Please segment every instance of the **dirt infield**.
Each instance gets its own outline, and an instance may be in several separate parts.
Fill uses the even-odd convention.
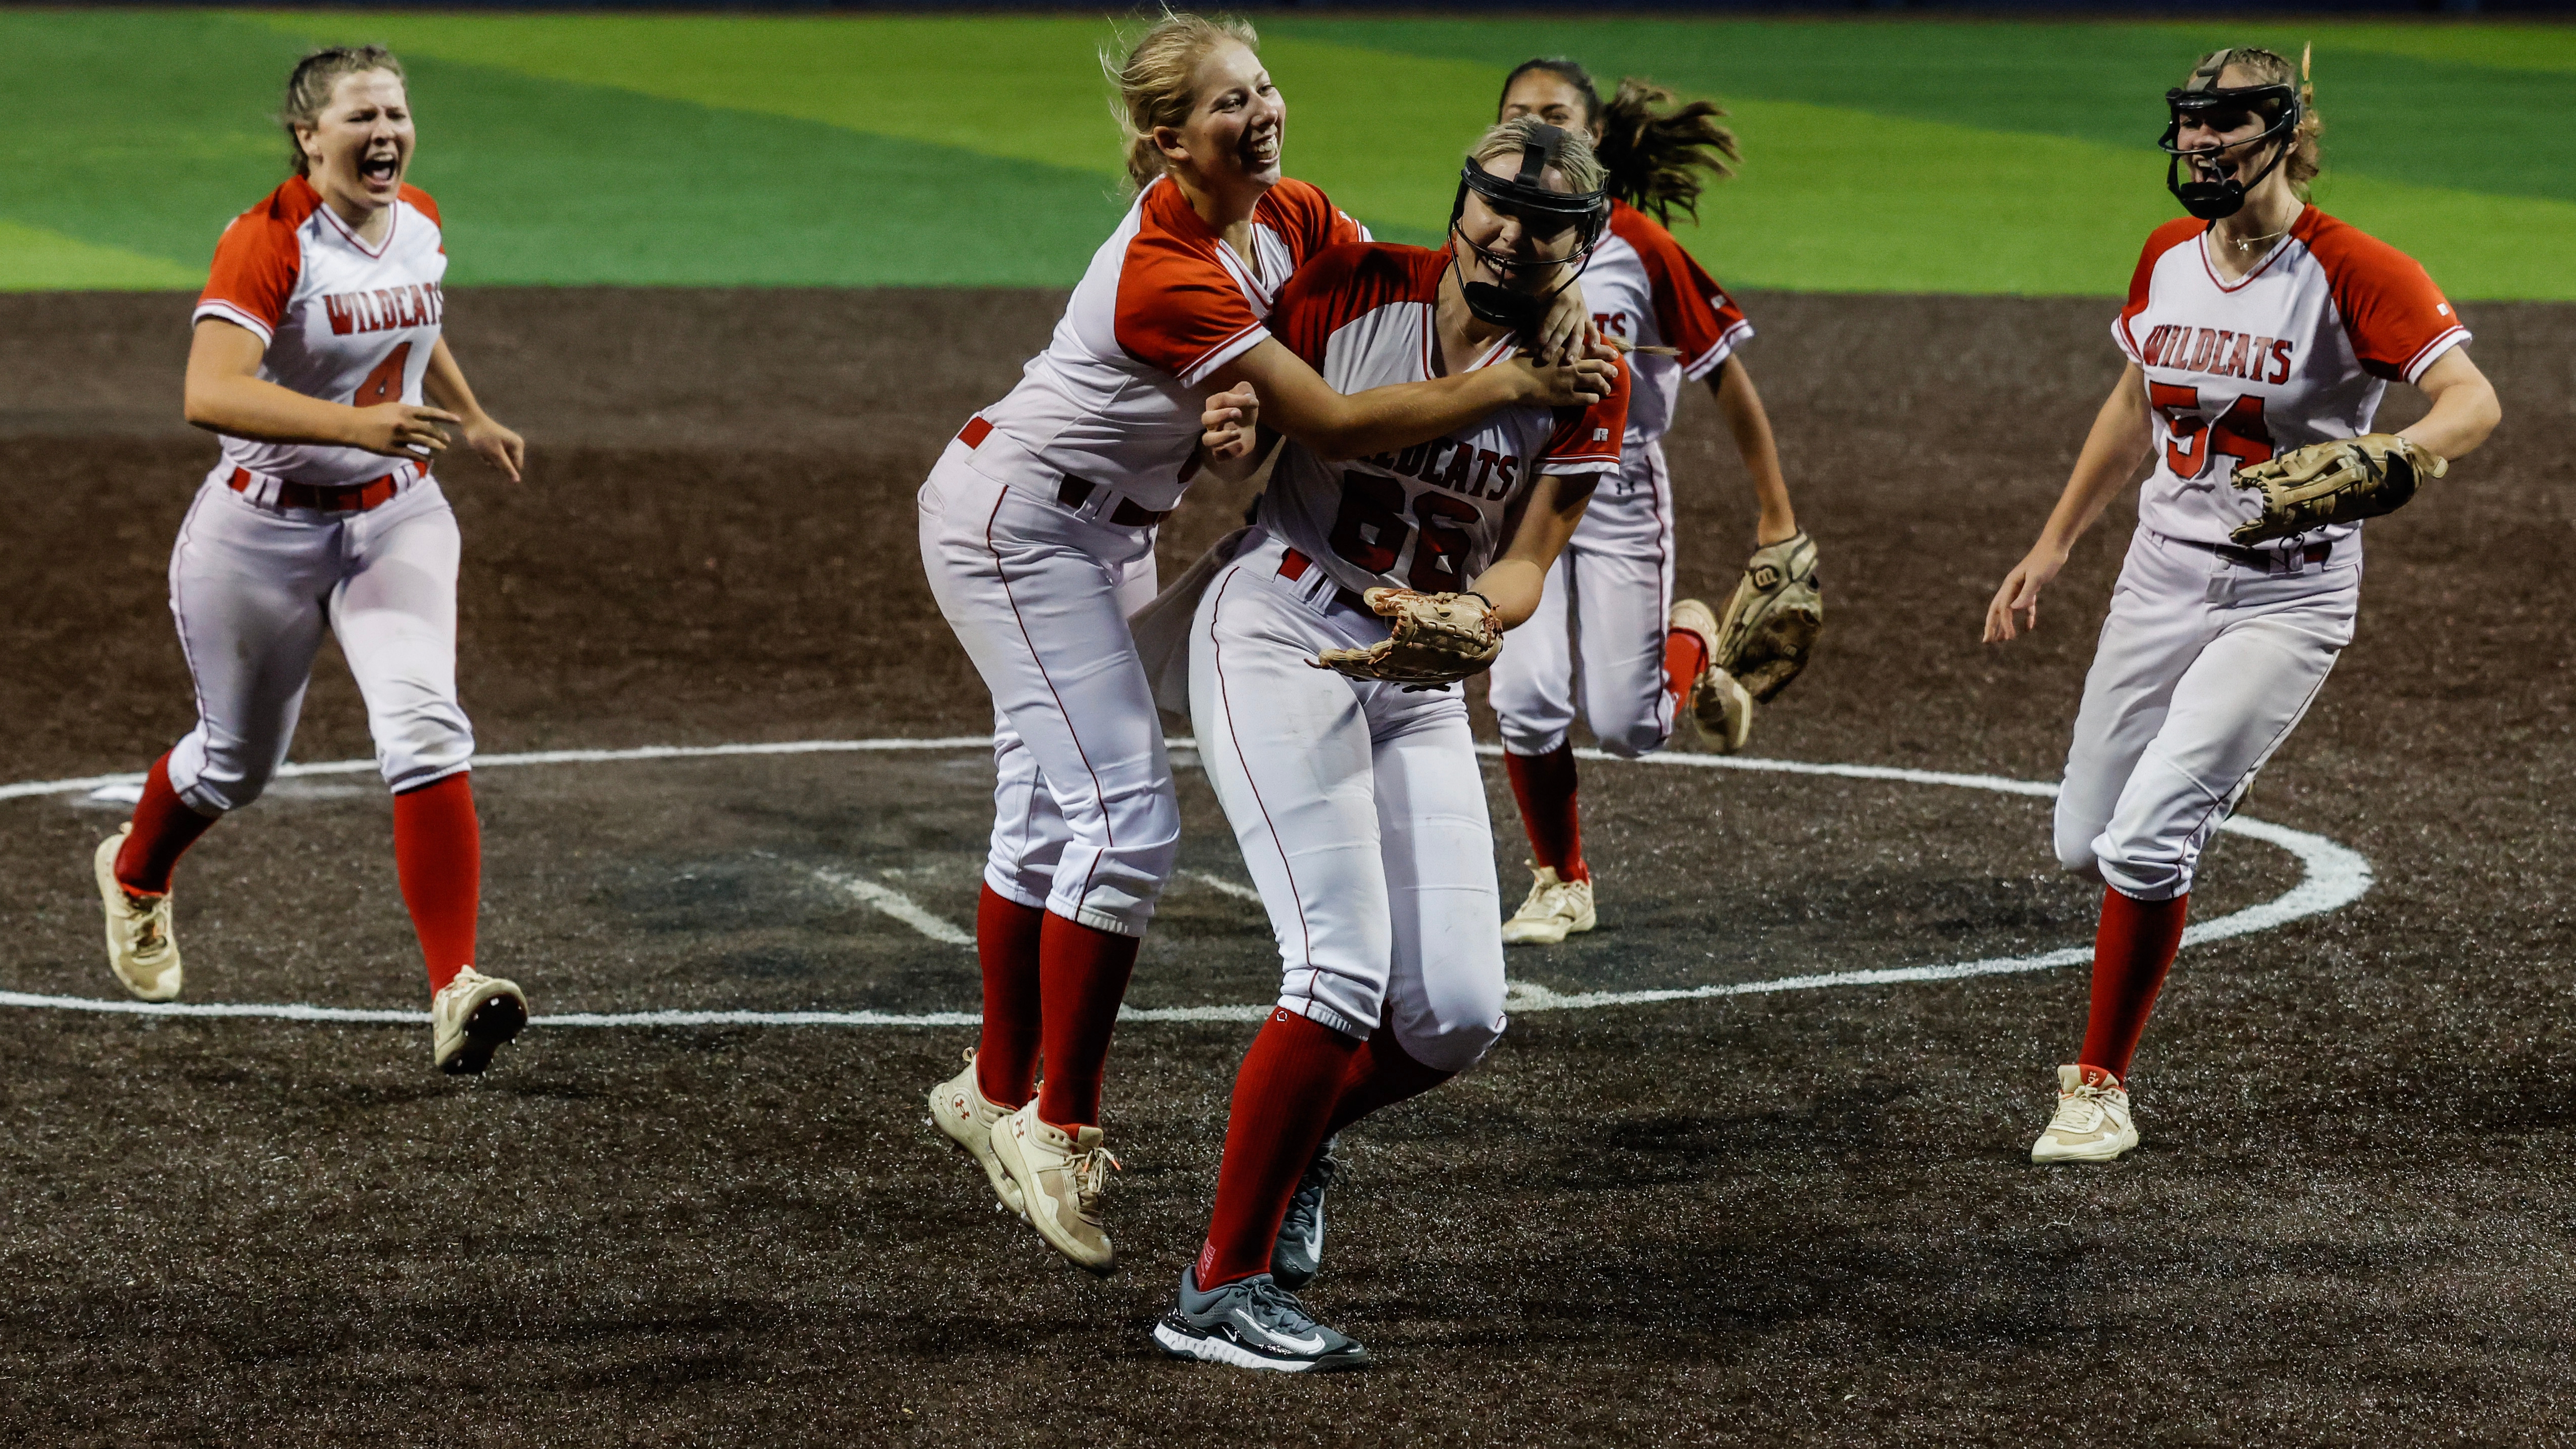
[[[0,1144],[0,1431],[24,1443],[1178,1443],[2532,1442],[2564,1431],[2576,1338],[2569,799],[2576,307],[2483,305],[2468,316],[2508,410],[2497,440],[2401,517],[2373,525],[2360,638],[2245,810],[2359,850],[2378,883],[2335,913],[2186,952],[2140,1061],[2141,1153],[2114,1169],[2035,1172],[2023,1158],[2084,1012],[2080,969],[1522,1015],[1477,1074],[1355,1130],[1315,1306],[1381,1356],[1376,1373],[1290,1385],[1164,1362],[1143,1338],[1201,1228],[1246,1025],[1221,1019],[1132,1022],[1112,1059],[1113,1223],[1128,1265],[1104,1282],[1059,1267],[922,1124],[921,1094],[971,1038],[963,1027],[537,1027],[481,1081],[434,1077],[424,1028],[0,1008],[11,1031]],[[462,462],[442,474],[466,531],[463,686],[485,752],[976,734],[990,716],[918,573],[909,495],[949,433],[1043,341],[1060,299],[1033,293],[457,292],[448,334],[488,404],[531,438],[524,487]],[[2128,520],[2120,508],[2079,551],[2027,648],[1976,644],[1982,602],[2035,530],[2116,367],[2098,302],[1752,296],[1754,366],[1824,564],[1832,624],[1815,668],[1759,724],[1754,751],[1784,759],[2053,778]],[[484,962],[525,982],[539,1010],[971,1011],[972,955],[936,932],[969,920],[989,769],[971,750],[496,767],[477,774],[490,854]],[[1888,781],[1627,766],[1586,773],[1606,928],[1566,952],[1512,955],[1517,980],[1561,992],[1692,986],[2040,951],[2085,939],[2090,895],[2051,871],[2042,800]],[[163,602],[163,561],[212,444],[175,423],[184,297],[0,297],[0,480],[11,522],[0,588],[0,783],[138,770],[188,726],[189,690]],[[193,1001],[421,1008],[377,784],[364,773],[291,780],[191,854],[179,887]],[[75,792],[0,802],[0,991],[106,997],[86,853],[119,810]],[[1186,872],[1145,952],[1136,1004],[1178,1011],[1259,1001],[1271,949],[1212,800],[1185,762]],[[1675,433],[1689,591],[1722,592],[1749,545],[1750,502],[1704,401]],[[2301,870],[2274,846],[2232,838],[2215,854],[2196,920],[2280,895]],[[295,758],[369,755],[353,688],[326,654]],[[1241,500],[1207,498],[1167,530],[1167,566],[1222,530]]]

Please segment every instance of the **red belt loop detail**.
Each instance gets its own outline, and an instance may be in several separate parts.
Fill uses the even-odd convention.
[[[970,419],[957,436],[957,440],[965,444],[970,450],[978,448],[993,430],[991,423],[978,416]]]
[[[1311,566],[1312,561],[1298,550],[1291,548],[1284,551],[1281,562],[1277,570],[1278,576],[1294,582],[1300,580]]]

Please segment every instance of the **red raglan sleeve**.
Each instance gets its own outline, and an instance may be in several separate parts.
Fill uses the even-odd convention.
[[[268,344],[283,321],[298,277],[301,254],[295,226],[266,204],[234,219],[218,242],[206,287],[194,311],[192,321],[216,318],[244,327]]]
[[[2414,383],[2444,353],[2471,340],[2471,334],[2423,267],[2409,255],[2344,223],[2311,213],[2320,224],[2303,239],[2327,270],[2334,299],[2357,359],[2369,374]]]
[[[443,222],[437,204],[429,194],[406,183],[400,188],[399,197],[422,214],[442,232],[438,251],[444,255]]]
[[[1421,290],[1418,275],[1425,252],[1412,247],[1354,243],[1326,248],[1300,267],[1276,298],[1270,322],[1281,343],[1320,373],[1325,369],[1330,338],[1337,330],[1373,309],[1400,301]]]
[[[1197,387],[1222,366],[1269,337],[1269,331],[1252,310],[1239,284],[1216,261],[1162,238],[1141,234],[1130,246],[1118,284],[1114,324],[1117,343],[1131,357],[1174,376],[1187,386]]]
[[[2125,301],[2111,327],[2115,343],[2129,360],[2144,364],[2146,358],[2129,324],[2149,307],[2153,274],[2160,258],[2175,246],[2198,236],[2208,223],[2196,219],[2182,218],[2164,224],[2152,232],[2133,271]]]
[[[1660,337],[1679,352],[1684,376],[1699,381],[1720,366],[1736,347],[1753,335],[1754,329],[1738,304],[1670,234],[1658,228],[1652,246],[1639,249],[1649,278]]]
[[[1559,409],[1558,422],[1536,471],[1541,475],[1579,475],[1615,472],[1620,468],[1630,390],[1631,371],[1621,362],[1613,390],[1601,400],[1583,409]]]

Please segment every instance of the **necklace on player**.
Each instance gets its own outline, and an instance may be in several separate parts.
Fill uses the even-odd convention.
[[[2229,243],[2241,253],[2251,251],[2258,247],[2288,234],[2295,227],[2295,217],[2292,224],[2270,234],[2242,239],[2231,238]]]

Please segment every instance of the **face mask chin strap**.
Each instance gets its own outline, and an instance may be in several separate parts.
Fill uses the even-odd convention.
[[[1588,264],[1589,254],[1576,261],[1565,279],[1543,293],[1526,293],[1493,283],[1467,280],[1461,272],[1460,283],[1462,296],[1473,315],[1490,324],[1509,327],[1518,332],[1530,331],[1544,318],[1555,297],[1574,283]],[[1496,265],[1492,256],[1469,241],[1467,246],[1490,265]],[[1453,270],[1460,266],[1453,250],[1448,264]],[[1466,240],[1453,224],[1452,235],[1461,241]]]
[[[2222,147],[2210,152],[2174,153],[2169,157],[2167,187],[2192,217],[2208,221],[2224,220],[2240,211],[2250,190],[2261,185],[2287,158],[2293,143],[2285,139],[2276,146],[2274,155],[2249,184],[2230,175],[2214,181],[2198,179],[2181,181],[2178,174],[2186,155],[2207,155],[2214,163],[2228,148]],[[2264,138],[2257,137],[2241,145],[2261,144]]]

